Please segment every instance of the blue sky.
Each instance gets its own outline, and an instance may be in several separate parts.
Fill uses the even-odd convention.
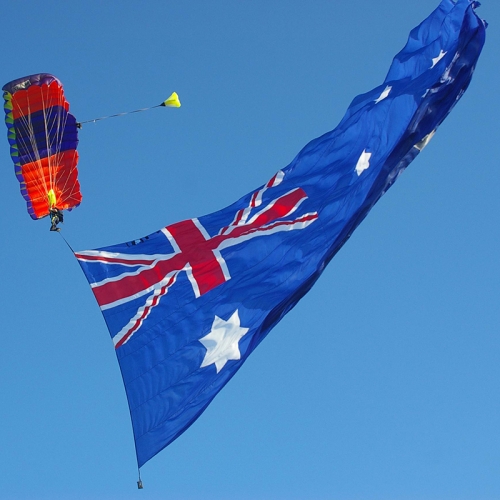
[[[48,231],[49,221],[32,221],[25,210],[5,139],[0,181],[2,251],[0,292],[3,322],[0,358],[0,463],[3,495],[10,500],[55,499],[211,499],[342,500],[495,499],[500,497],[500,335],[499,195],[500,173],[496,153],[499,134],[498,62],[500,6],[492,0],[485,0],[478,13],[490,23],[485,47],[469,90],[424,151],[370,213],[307,296],[270,334],[197,422],[186,433],[142,468],[145,490],[136,490],[137,468],[127,404],[113,348],[104,322],[80,268],[60,237]],[[407,2],[261,0],[169,2],[69,2],[28,0],[4,10],[2,83],[36,72],[50,72],[62,79],[72,112],[80,121],[159,103],[175,90],[181,96],[181,109],[159,109],[84,126],[80,134],[79,176],[85,201],[65,218],[63,234],[77,251],[139,238],[170,223],[216,211],[257,187],[290,161],[307,141],[336,126],[353,97],[382,83],[393,56],[402,48],[410,31],[438,5],[438,0]]]

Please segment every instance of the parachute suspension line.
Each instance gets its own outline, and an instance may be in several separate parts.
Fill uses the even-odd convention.
[[[41,198],[42,198],[52,191],[52,171],[50,159],[48,159],[48,171],[49,177],[47,186],[47,180],[43,174],[43,170],[41,156],[37,146],[35,136],[31,114],[27,115],[27,121],[29,125],[31,144],[33,150],[36,157],[35,162],[37,164],[40,175],[37,177],[41,180],[37,184],[37,189],[39,192]],[[48,129],[47,131],[48,124],[46,108],[47,104],[42,92],[41,99],[43,104],[42,111],[44,123],[45,141],[48,147],[50,147],[49,140]],[[55,198],[55,194],[53,194],[51,199]],[[49,194],[49,201],[51,198]]]
[[[54,183],[53,180],[53,175],[52,158],[50,154],[50,145],[49,132],[48,130],[49,124],[47,116],[47,104],[51,104],[46,102],[45,98],[42,90],[41,95],[43,106],[42,110],[44,119],[45,141],[48,151],[47,161],[48,163],[48,186],[45,186],[45,192],[50,193],[52,190],[52,198],[55,202],[55,194],[53,190]],[[49,194],[49,209],[51,208],[50,203],[51,198]],[[46,182],[44,177],[42,177],[45,183]]]
[[[35,163],[41,170],[41,161],[40,157],[34,137],[34,132],[32,120],[30,115],[25,115],[21,113],[21,121],[24,125],[29,133],[29,142],[32,148],[34,155],[29,154],[29,157],[32,163]],[[43,197],[46,191],[46,186],[44,186],[44,182],[35,177],[32,179],[35,180],[34,186],[38,192],[41,198]],[[26,148],[26,141],[22,140],[22,141]],[[18,105],[19,112],[21,109],[19,105]]]
[[[137,485],[138,489],[143,489],[143,484],[141,478],[140,472],[140,468],[138,468],[138,478]]]
[[[44,123],[45,141],[47,152],[53,152],[47,155],[48,168],[47,173],[47,178],[43,174],[42,161],[40,153],[37,146],[31,115],[23,116],[22,119],[25,126],[29,133],[31,148],[34,154],[34,158],[30,155],[31,161],[38,165],[39,175],[33,179],[37,179],[35,186],[39,194],[40,198],[46,197],[49,206],[49,210],[57,205],[57,198],[53,188],[57,180],[57,174],[56,167],[60,159],[62,143],[62,137],[68,117],[68,115],[59,110],[52,117],[47,110],[56,107],[64,108],[65,96],[55,97],[49,94],[45,96],[42,91],[41,98],[43,104],[42,111]],[[63,198],[69,181],[69,175],[62,187],[60,194]],[[73,165],[72,170],[77,168]]]
[[[110,118],[124,116],[129,114],[141,112],[160,107],[180,107],[181,105],[180,101],[176,92],[173,92],[168,99],[157,105],[149,107],[121,113],[101,117],[77,123],[77,125],[80,129],[83,124],[90,123],[95,123],[95,122]]]
[[[42,110],[44,120],[45,142],[47,148],[48,178],[48,185],[44,186],[48,199],[49,211],[56,202],[56,196],[53,188],[55,184],[55,181],[52,162],[52,156],[50,153],[52,149],[52,145],[50,138],[52,132],[55,126],[58,126],[57,119],[52,121],[52,123],[49,122],[48,113],[47,109],[53,105],[51,97],[49,93],[49,99],[47,102],[42,90],[41,92],[41,97],[43,105]],[[42,171],[39,176],[43,179],[44,185],[47,182]]]
[[[21,120],[29,134],[29,141],[33,155],[29,154],[29,157],[32,163],[36,164],[41,175],[42,170],[42,160],[37,146],[31,114],[26,115],[22,113]],[[52,182],[52,169],[50,164],[49,166],[49,186],[47,186],[46,180],[43,175],[33,177],[34,186],[41,198],[45,197],[46,193],[50,193]],[[42,95],[43,108],[42,110],[44,123],[45,137],[47,146],[50,150],[51,145],[49,142],[48,126],[49,126],[47,118],[46,107],[51,104],[51,99],[49,103],[47,103]],[[30,150],[26,146],[26,141],[22,141],[27,150]],[[49,194],[49,202],[55,196],[54,193],[51,198]],[[50,124],[52,130],[54,123]],[[21,112],[21,108],[18,105],[18,108]]]
[[[62,144],[62,140],[67,121],[69,114],[65,113],[62,113],[61,109],[59,109],[56,117],[51,125],[51,129],[56,125],[56,134],[54,134],[55,148],[56,148],[55,153],[56,162],[60,162]],[[64,184],[61,188],[61,196],[63,199],[66,198],[65,194],[70,180],[70,176],[68,175],[65,180]],[[56,104],[60,106],[60,108],[64,108],[65,97],[63,93],[59,100]],[[71,171],[76,170],[76,165],[72,165]],[[54,177],[54,186],[57,180]],[[53,208],[50,205],[49,208]]]
[[[49,167],[49,178],[50,190],[48,190],[48,194],[49,210],[57,206],[57,200],[53,188],[56,184],[57,176],[56,166],[59,162],[62,144],[62,138],[68,115],[61,112],[60,108],[49,123],[50,116],[46,110],[56,107],[63,108],[65,99],[64,94],[55,98],[49,97],[49,101],[44,103],[44,114],[46,137],[47,150],[54,153],[48,155]],[[64,197],[64,193],[68,180],[66,178],[65,185],[62,187],[60,195]],[[49,142],[52,135],[53,141]],[[56,163],[52,166],[52,160]]]

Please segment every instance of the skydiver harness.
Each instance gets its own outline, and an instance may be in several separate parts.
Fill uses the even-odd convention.
[[[51,223],[50,231],[60,231],[60,228],[57,227],[57,224],[62,223],[64,219],[62,211],[56,208],[51,208],[49,212]]]

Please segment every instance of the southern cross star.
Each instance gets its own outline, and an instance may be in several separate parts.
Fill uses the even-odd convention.
[[[222,369],[229,360],[238,360],[241,356],[238,344],[241,338],[248,332],[249,328],[242,328],[240,325],[240,319],[238,313],[237,309],[227,321],[215,316],[210,333],[199,340],[207,349],[204,359],[200,367],[205,367],[215,363],[217,374]]]
[[[431,69],[435,67],[440,60],[447,54],[447,51],[445,51],[441,50],[439,55],[435,58],[432,59],[433,63],[431,67]]]
[[[367,153],[365,149],[359,158],[355,169],[359,177],[363,171],[369,168],[370,164],[370,160],[372,153],[368,152]]]
[[[386,86],[386,87],[379,97],[373,102],[377,103],[377,104],[388,97],[392,89],[392,86]]]

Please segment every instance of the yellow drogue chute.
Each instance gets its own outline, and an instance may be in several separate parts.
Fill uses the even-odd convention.
[[[177,92],[173,92],[168,99],[164,101],[161,105],[161,106],[174,107],[180,107],[181,105]]]
[[[178,107],[176,108],[182,107],[177,93],[173,92],[166,100],[159,104],[155,106],[144,108],[139,109],[135,110],[102,117],[77,123],[79,129],[83,124],[88,123],[95,122],[109,118],[123,116],[128,114],[140,112],[149,110],[154,108],[161,107]]]

